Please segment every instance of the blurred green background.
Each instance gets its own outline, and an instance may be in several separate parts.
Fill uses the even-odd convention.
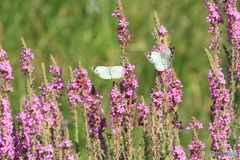
[[[32,49],[36,60],[33,62],[37,70],[35,74],[37,77],[35,81],[36,92],[39,93],[38,87],[40,83],[41,67],[41,62],[45,63],[48,71],[50,62],[49,58],[49,54],[53,55],[56,61],[62,68],[64,72],[63,76],[66,84],[68,80],[68,64],[74,68],[77,66],[77,60],[81,60],[84,68],[89,71],[89,76],[98,91],[104,95],[104,100],[103,104],[107,116],[109,112],[108,94],[112,86],[112,81],[100,79],[99,77],[89,70],[89,66],[104,65],[105,63],[117,65],[121,62],[120,55],[120,50],[116,31],[118,20],[111,15],[116,8],[116,0],[70,0],[66,1],[56,0],[37,0],[31,1],[1,0],[0,5],[0,43],[7,52],[12,66],[15,79],[13,83],[14,88],[14,92],[10,94],[12,100],[11,107],[15,116],[18,111],[19,104],[25,97],[24,77],[20,71],[19,56],[21,49],[20,37],[24,37],[28,47]],[[211,40],[211,35],[206,32],[209,26],[205,19],[208,13],[204,1],[181,0],[170,0],[166,1],[152,0],[122,0],[125,17],[131,23],[128,27],[132,40],[127,50],[130,63],[136,65],[136,74],[140,86],[137,90],[138,96],[143,95],[149,105],[151,89],[154,85],[155,71],[154,67],[145,57],[144,52],[151,50],[153,43],[151,35],[154,26],[153,11],[157,12],[161,23],[169,30],[175,30],[170,46],[175,46],[176,50],[173,61],[173,66],[184,87],[183,88],[184,95],[179,108],[179,120],[183,121],[185,128],[190,121],[191,116],[194,116],[203,123],[204,129],[199,131],[200,138],[208,147],[206,155],[209,155],[209,145],[211,142],[208,129],[209,117],[209,108],[212,103],[209,91],[209,86],[207,76],[209,65],[206,57],[203,51],[203,47],[208,47]],[[191,140],[191,131],[187,130],[180,131],[181,143],[187,150],[187,146]],[[64,116],[66,120],[70,119],[70,114],[65,96],[63,99],[64,109]],[[84,130],[82,130],[80,142],[84,143]],[[227,59],[223,53],[223,65],[225,68]],[[222,30],[226,33],[226,28],[222,25]],[[226,35],[224,33],[223,42],[225,43]],[[81,121],[79,125],[83,125]]]

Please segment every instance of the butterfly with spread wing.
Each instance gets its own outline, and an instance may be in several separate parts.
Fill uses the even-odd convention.
[[[162,54],[158,52],[146,52],[145,54],[147,58],[150,62],[154,64],[156,70],[159,71],[164,71],[166,69],[170,68],[172,65],[172,60],[175,49],[175,47],[171,47],[173,48],[169,48],[162,53]]]
[[[124,67],[120,66],[114,66],[110,67],[102,66],[94,66],[90,68],[92,69],[92,70],[95,74],[99,75],[100,78],[105,79],[118,79],[123,77],[123,71]]]

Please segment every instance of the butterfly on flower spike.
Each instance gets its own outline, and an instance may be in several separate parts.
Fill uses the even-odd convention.
[[[145,54],[147,58],[150,62],[154,64],[156,70],[159,71],[164,71],[166,69],[170,68],[172,65],[172,60],[175,49],[175,47],[171,47],[173,48],[169,48],[162,53],[162,54],[158,52],[146,52]]]

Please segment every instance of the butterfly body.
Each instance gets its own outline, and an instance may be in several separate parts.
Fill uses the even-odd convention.
[[[114,66],[110,67],[102,66],[95,66],[91,67],[91,68],[95,74],[99,75],[100,78],[105,79],[115,79],[122,78],[123,76],[123,71],[124,67],[120,66]]]
[[[158,52],[146,52],[145,54],[147,58],[150,62],[154,64],[156,70],[161,71],[162,71],[171,67],[172,65],[172,63],[171,63],[175,49],[175,47],[171,48],[170,48],[165,51],[162,54]]]

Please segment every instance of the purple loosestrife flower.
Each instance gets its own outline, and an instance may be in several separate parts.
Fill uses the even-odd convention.
[[[55,94],[53,95],[55,96],[57,100],[59,100],[63,94],[64,93],[60,90],[64,89],[64,82],[62,78],[61,77],[63,73],[60,67],[61,66],[51,65],[50,66],[50,71],[54,77],[52,80],[51,84],[50,82],[50,87]]]
[[[123,128],[124,121],[125,115],[127,111],[125,107],[124,99],[124,95],[121,92],[119,88],[118,90],[117,84],[114,84],[113,88],[109,94],[110,100],[110,115],[111,127],[113,135],[113,147],[111,152],[113,152],[113,157],[110,159],[119,159],[122,154],[123,156],[123,150],[122,152],[123,147],[121,143],[123,141],[122,134],[124,129]]]
[[[7,60],[6,59],[8,56],[6,52],[2,49],[0,49],[0,77],[1,81],[0,86],[0,90],[4,91],[5,92],[9,92],[13,91],[13,87],[10,84],[10,82],[12,82],[14,78],[12,74],[12,67],[10,66],[10,62]]]
[[[189,146],[190,154],[191,157],[190,160],[199,160],[203,159],[202,153],[201,153],[204,148],[205,148],[205,144],[200,141],[201,140],[197,140],[195,141],[191,141],[191,144],[187,146]]]
[[[235,49],[240,49],[240,14],[237,10],[236,5],[237,7],[237,0],[223,0],[224,7],[223,9],[224,11],[227,15],[227,21],[228,27],[227,25],[228,33],[228,41],[237,48]]]
[[[206,3],[205,7],[209,9],[210,12],[209,13],[207,17],[206,18],[207,22],[208,22],[213,25],[213,26],[215,29],[215,25],[219,23],[223,23],[224,22],[222,18],[222,15],[219,13],[221,13],[221,9],[217,4],[213,3],[209,2],[211,1],[206,1]],[[214,28],[212,28],[210,26],[209,30],[210,28],[209,32],[213,32],[214,31],[210,30]]]
[[[211,136],[213,140],[212,145],[212,146],[214,150],[212,151],[218,152],[222,151],[221,144],[223,144],[223,146],[227,151],[231,152],[232,150],[230,145],[228,142],[228,137],[230,136],[231,132],[229,125],[233,117],[232,109],[229,105],[230,101],[230,97],[229,90],[225,88],[225,86],[226,82],[225,82],[223,73],[221,72],[221,68],[217,67],[217,74],[219,75],[214,75],[211,69],[209,70],[208,79],[210,83],[210,90],[212,97],[213,102],[214,100],[214,105],[215,107],[213,111],[213,115],[214,119],[213,118],[213,123],[210,123],[210,125],[209,129],[211,132]]]
[[[13,91],[13,89],[10,83],[13,81],[12,70],[12,69],[8,60],[5,60],[8,56],[6,52],[2,49],[0,49],[0,93],[1,91],[0,98],[0,159],[14,159],[15,149],[14,145],[13,126],[13,120],[11,115],[10,102],[7,93]]]
[[[73,154],[71,154],[72,150],[70,149],[72,145],[73,145],[71,141],[67,140],[68,141],[62,141],[59,145],[60,149],[61,147],[63,151],[63,155],[64,159],[70,160],[74,160],[75,159]]]
[[[221,11],[221,9],[218,3],[213,3],[209,1],[206,1],[205,7],[208,8],[210,12],[206,18],[207,22],[209,22],[211,26],[210,27],[207,31],[213,35],[220,35],[221,33],[221,31],[218,31],[219,27],[217,24],[222,23],[224,22],[222,18]],[[212,38],[212,43],[211,43],[209,48],[219,53],[216,54],[220,55],[220,52],[217,50],[221,47],[219,42],[221,41],[221,37],[220,36],[216,36]]]
[[[89,118],[88,120],[88,124],[90,128],[90,137],[94,138],[95,137],[99,137],[101,141],[101,145],[104,150],[106,149],[105,138],[103,137],[104,127],[107,127],[107,123],[106,119],[103,115],[103,109],[101,105],[102,101],[102,97],[98,92],[94,92],[96,93],[90,97],[89,97],[88,101],[89,105],[91,102],[91,106],[90,106],[87,114]]]
[[[7,98],[4,98],[0,99],[0,159],[14,159],[15,149],[14,145],[13,128],[13,122],[11,114],[10,106],[10,102]]]
[[[174,156],[174,160],[186,160],[186,156],[184,150],[185,149],[181,146],[174,146],[172,150],[173,154],[171,155]]]
[[[145,126],[147,121],[148,115],[150,112],[150,108],[149,107],[144,104],[146,103],[140,103],[137,108],[138,108],[139,114],[138,124],[141,126]]]
[[[162,76],[160,72],[160,81],[158,85],[160,86],[164,86],[167,93],[166,93],[168,98],[167,98],[169,102],[167,110],[170,112],[173,112],[175,107],[178,107],[177,104],[182,102],[181,96],[182,98],[183,94],[183,93],[181,89],[183,86],[181,83],[181,81],[175,77],[172,71],[172,69],[166,69],[164,72],[166,73],[163,75]],[[164,95],[164,93],[162,92],[157,92],[156,94],[152,94],[151,96],[152,98],[154,97],[156,98],[152,99],[155,104],[157,105],[162,105],[163,103],[163,101],[158,99],[158,95],[159,96],[160,96],[159,98],[162,99]],[[160,107],[162,106],[158,106]]]
[[[83,115],[84,118],[87,118],[86,126],[88,129],[86,134],[87,134],[88,143],[90,143],[90,139],[88,138],[91,138],[91,144],[87,144],[89,150],[90,148],[91,150],[90,145],[94,147],[91,152],[94,152],[95,157],[100,156],[102,152],[102,151],[99,150],[100,145],[102,150],[105,152],[106,150],[105,138],[102,135],[104,131],[103,127],[107,127],[107,123],[106,119],[103,115],[103,110],[101,105],[102,101],[101,102],[102,97],[99,93],[95,91],[88,76],[87,71],[83,68],[82,67],[80,62],[79,61],[78,68],[74,70],[75,76],[75,78],[69,83],[67,87],[68,91],[68,96],[69,96],[68,100],[70,104],[72,109],[77,109],[78,107],[78,102],[82,103]],[[94,94],[92,93],[93,91],[94,89]],[[97,142],[99,144],[94,144]],[[72,112],[73,114],[76,112]]]
[[[119,19],[118,28],[117,27],[118,38],[119,40],[118,41],[121,47],[121,49],[129,48],[128,47],[129,43],[128,45],[127,41],[131,41],[131,35],[128,34],[129,30],[125,28],[129,25],[129,23],[124,16],[122,7],[120,1],[119,0],[117,6],[117,10],[115,10],[113,14],[110,14],[113,16],[118,19]],[[125,55],[126,55],[125,51],[124,54]]]
[[[160,48],[155,44],[152,49],[153,51],[158,52],[159,52],[159,54],[164,52],[164,51],[168,49],[168,46],[165,45],[164,40],[164,34],[165,36],[168,32],[164,26],[162,25],[158,28],[157,29],[157,34],[159,35],[159,39],[161,46],[160,44]]]
[[[212,56],[206,48],[205,52],[209,60],[211,68],[209,69],[208,78],[210,85],[210,90],[212,97],[213,102],[212,111],[212,123],[210,123],[209,130],[211,131],[212,145],[212,151],[217,152],[232,152],[232,148],[230,145],[228,140],[230,136],[231,132],[230,124],[233,117],[233,110],[230,104],[230,91],[226,87],[226,82],[224,78],[224,74],[222,72],[222,68],[220,67],[221,61],[219,58],[220,52],[219,50],[221,46],[219,45],[221,40],[220,36],[222,32],[218,30],[218,23],[222,23],[222,20],[215,19],[214,17],[222,17],[219,12],[219,8],[217,3],[214,4],[210,2],[206,2],[206,7],[210,9],[210,15],[214,14],[218,14],[219,16],[210,17],[212,16],[208,16],[208,21],[211,25],[209,32],[215,35],[209,48],[214,52]],[[216,157],[222,159],[229,158],[224,156],[222,157]]]
[[[120,133],[122,124],[123,124],[124,119],[124,115],[126,112],[126,110],[124,104],[124,96],[121,92],[117,87],[116,84],[109,94],[110,100],[110,109],[111,107],[110,114],[110,119],[112,123],[111,127],[113,134],[117,135],[118,134]]]
[[[161,117],[163,116],[163,112],[161,108],[164,106],[162,106],[163,104],[164,96],[163,92],[153,89],[153,92],[151,94],[151,100],[155,106],[157,110],[157,112],[155,112],[157,116],[158,116],[161,121],[162,118]]]
[[[73,82],[67,86],[68,90],[69,99],[69,103],[73,106],[77,106],[77,102],[81,102],[83,104],[82,108],[87,110],[87,113],[86,113],[89,118],[88,125],[89,123],[90,129],[90,137],[93,137],[98,134],[99,128],[100,130],[100,125],[101,121],[105,119],[103,116],[103,111],[101,106],[102,100],[101,102],[102,96],[98,93],[95,94],[97,95],[92,95],[92,85],[90,80],[88,77],[87,72],[85,69],[81,68],[82,69],[77,68],[74,72],[75,72],[75,77],[76,77]]]
[[[40,147],[39,152],[38,150],[39,157],[38,155],[38,159],[43,160],[52,160],[53,158],[53,156],[54,150],[52,145],[49,145],[45,147]]]
[[[151,133],[152,140],[153,146],[152,144],[153,157],[156,158],[162,156],[170,156],[171,152],[165,150],[165,146],[167,148],[173,146],[170,144],[176,144],[173,148],[172,154],[175,155],[175,158],[182,159],[186,158],[183,150],[181,146],[176,146],[180,143],[175,139],[178,139],[178,130],[183,128],[182,123],[178,121],[178,113],[176,112],[178,107],[178,103],[182,102],[181,98],[183,94],[181,87],[183,87],[180,80],[176,76],[173,70],[171,69],[166,69],[162,71],[158,71],[158,76],[155,83],[156,89],[153,89],[151,96],[152,105],[150,106],[151,112],[152,119],[151,117],[152,124],[150,133]],[[158,54],[163,54],[164,51],[169,48],[169,44],[171,40],[173,32],[167,33],[166,28],[162,25],[160,23],[156,12],[154,12],[155,27],[152,35],[155,41],[155,45],[153,46],[152,50],[160,53]],[[170,119],[170,114],[173,114],[173,120]],[[170,132],[175,134],[163,134],[166,133],[170,133]],[[176,151],[181,150],[182,153]]]
[[[175,142],[168,142],[173,140],[171,139],[177,139],[172,137],[173,135],[162,134],[168,132],[178,132],[179,129],[183,129],[182,122],[178,120],[178,116],[176,111],[178,106],[176,105],[181,102],[181,98],[183,93],[181,89],[182,86],[180,81],[176,79],[171,70],[171,69],[163,71],[166,73],[160,75],[160,83],[158,80],[156,83],[156,89],[153,89],[153,91],[151,95],[151,98],[152,104],[150,108],[152,117],[151,120],[152,125],[151,130],[151,134],[153,145],[153,146],[152,150],[155,151],[156,149],[156,153],[154,153],[154,157],[158,157],[162,154],[163,148],[159,149],[159,146],[167,146],[171,144],[169,143],[177,143]],[[169,115],[170,113],[174,114],[174,120],[170,122]],[[166,155],[170,156],[170,153],[166,152],[168,153],[164,153],[166,157]],[[184,158],[185,154],[183,151],[184,155],[180,154],[179,157],[183,156]],[[179,145],[178,148],[182,149]],[[177,153],[173,153],[177,155],[178,157]]]
[[[64,87],[63,81],[61,77],[62,73],[62,72],[59,66],[53,65],[50,66],[50,72],[52,72],[53,76],[52,80],[49,84],[48,82],[45,71],[45,67],[43,63],[42,64],[42,76],[41,85],[39,88],[41,91],[40,98],[40,102],[42,106],[42,113],[44,117],[44,121],[42,121],[46,123],[43,123],[44,130],[43,135],[44,133],[45,141],[44,146],[48,147],[46,146],[52,145],[54,150],[53,155],[55,159],[59,159],[61,157],[62,153],[58,146],[58,145],[62,140],[62,136],[63,136],[62,132],[63,126],[62,128],[63,118],[61,111],[60,105],[58,102],[60,99],[62,94],[61,89],[65,88]],[[52,56],[51,59],[55,62]],[[48,157],[51,156],[49,152]],[[54,139],[54,141],[51,140]]]
[[[192,140],[190,145],[187,146],[189,146],[190,154],[190,159],[193,160],[203,159],[203,157],[202,152],[205,147],[205,144],[201,142],[198,138],[197,131],[198,129],[203,128],[202,124],[193,117],[192,118],[192,122],[190,123],[189,124],[187,128],[185,129],[193,129],[192,136],[193,134]]]
[[[181,87],[183,87],[180,80],[175,76],[175,74],[172,69],[166,69],[163,71],[158,71],[158,73],[160,80],[159,86],[162,86],[162,90],[166,93],[167,93],[168,99],[170,103],[169,106],[169,111],[172,111],[177,104],[181,102],[182,102],[181,98],[183,94]],[[167,46],[169,42],[164,42],[169,40],[164,39],[164,36],[166,36],[167,32],[166,28],[162,25],[160,27],[159,21],[158,23],[158,18],[156,13],[154,13],[155,20],[156,22],[154,23],[158,24],[154,32],[153,33],[154,38],[156,39],[155,41],[155,45],[154,45],[152,50],[156,52],[162,52],[158,54],[160,54],[166,50],[169,46]],[[153,98],[153,102],[155,102],[158,100],[154,100]],[[169,39],[171,39],[171,34]],[[162,99],[161,96],[160,99]]]
[[[68,141],[62,141],[59,145],[59,147],[67,149],[65,148],[71,148],[72,144],[73,145],[71,141],[67,140]]]
[[[26,100],[23,105],[25,108],[23,113],[19,113],[17,117],[18,121],[22,123],[23,130],[17,131],[16,136],[17,141],[16,150],[16,157],[22,157],[26,158],[35,157],[34,151],[31,149],[35,148],[35,137],[38,135],[42,135],[42,122],[44,118],[41,111],[42,107],[42,106],[38,97],[34,94],[32,95],[31,96],[31,100],[27,99]]]
[[[208,28],[208,32],[212,34],[213,35],[219,35],[223,32],[219,31],[218,32],[219,26],[216,24],[223,23],[222,15],[220,14],[221,10],[221,8],[217,5],[219,4],[212,3],[209,1],[207,1],[205,7],[208,8],[209,8],[210,12],[208,15],[206,19],[210,24],[211,25],[209,29]],[[211,43],[209,48],[219,53],[218,54],[219,56],[220,52],[217,50],[221,47],[219,41],[220,43],[221,38],[220,36],[216,36],[212,38],[212,43]]]
[[[236,77],[239,82],[240,78],[240,61],[239,63],[240,55],[240,51],[239,53],[240,45],[240,12],[237,11],[237,4],[236,6],[237,1],[235,0],[223,0],[224,6],[223,10],[227,15],[227,21],[228,27],[227,25],[228,35],[228,39],[229,43],[233,45],[233,47],[231,55],[229,55],[230,59],[229,65],[228,68],[228,76],[230,80],[231,83],[234,83],[232,82]],[[231,86],[234,87],[236,86]],[[232,74],[233,72],[233,76]]]
[[[126,141],[124,148],[125,149],[124,154],[125,157],[132,157],[133,145],[133,136],[132,134],[135,124],[134,120],[135,116],[135,111],[137,107],[136,102],[137,95],[136,92],[136,88],[138,87],[138,83],[137,78],[134,73],[135,66],[130,64],[127,59],[126,56],[124,59],[123,57],[123,62],[125,65],[124,72],[123,70],[124,78],[122,84],[122,85],[124,89],[123,90],[125,107],[126,111],[124,115],[124,122],[123,120],[124,130],[123,134],[124,140],[122,141]]]
[[[123,149],[124,147],[123,157],[132,157],[133,143],[133,136],[132,134],[134,126],[134,121],[136,106],[136,87],[138,87],[138,84],[137,79],[134,73],[135,66],[130,64],[127,59],[126,54],[127,56],[127,52],[125,52],[125,48],[127,48],[129,44],[126,42],[131,41],[131,36],[127,33],[130,32],[126,28],[129,24],[124,16],[122,5],[120,0],[117,0],[117,9],[112,15],[117,18],[119,19],[118,27],[117,30],[119,42],[121,49],[123,62],[122,64],[124,68],[123,75],[124,73],[124,78],[122,84],[124,88],[125,101],[124,102],[125,106],[117,106],[120,107],[125,108],[125,112],[122,125],[124,125],[124,131],[122,131],[124,139],[121,141],[125,141],[127,143],[123,143]],[[114,129],[114,133],[118,134],[120,130],[118,130],[118,125],[121,126],[120,123],[116,124],[116,129]],[[120,158],[117,155],[116,159]]]
[[[123,73],[124,71],[124,77],[122,85],[123,85],[124,89],[125,97],[125,101],[126,99],[128,106],[129,104],[129,108],[127,108],[127,113],[130,114],[131,117],[134,117],[134,113],[136,108],[136,97],[137,99],[136,88],[138,87],[138,83],[137,78],[134,73],[135,66],[127,62],[126,66],[125,67]]]
[[[17,119],[20,123],[18,124],[21,124],[20,128],[16,133],[16,152],[15,157],[18,157],[24,159],[36,159],[37,153],[37,149],[42,146],[37,145],[38,143],[37,136],[41,136],[43,132],[42,125],[42,121],[44,120],[44,116],[42,114],[42,105],[39,99],[34,93],[32,86],[33,86],[33,80],[32,73],[35,69],[31,62],[34,58],[34,55],[29,48],[26,48],[26,45],[22,37],[22,41],[24,49],[20,55],[21,67],[22,72],[26,75],[26,90],[27,98],[23,104],[24,108],[24,111],[18,114]]]
[[[30,48],[26,48],[24,49],[23,49],[21,54],[20,55],[21,67],[21,71],[26,75],[35,71],[35,68],[31,62],[33,59],[34,61],[34,55],[31,50]]]
[[[146,132],[149,132],[151,138],[152,144],[151,151],[152,149],[154,159],[161,156],[161,149],[158,147],[162,146],[163,134],[162,130],[164,125],[163,123],[163,119],[164,115],[163,116],[164,108],[163,106],[164,102],[164,96],[163,92],[159,91],[159,89],[153,89],[151,96],[151,103],[152,101],[150,108],[151,119],[148,125],[150,125],[150,130]],[[158,83],[155,85],[160,85],[160,83],[159,82],[155,82]]]
[[[51,90],[50,86],[45,86],[43,85],[39,87],[41,91],[41,93],[39,97],[40,98],[40,102],[42,107],[41,106],[43,117],[44,115],[44,121],[45,121],[52,126],[54,125],[54,111],[55,111],[57,106],[56,105],[51,97],[52,89]]]
[[[62,72],[59,66],[53,65],[50,66],[50,71],[53,74],[54,78],[53,78],[51,83],[48,83],[47,80],[45,73],[45,68],[43,63],[42,65],[42,82],[40,87],[38,88],[41,90],[40,99],[42,106],[42,111],[44,116],[44,120],[49,124],[44,126],[47,127],[46,129],[53,129],[54,127],[54,132],[60,132],[62,123],[63,122],[63,118],[58,107],[59,107],[56,100],[59,100],[62,94],[60,90],[64,88],[63,79],[61,78]],[[55,142],[57,142],[60,138],[61,140],[61,136],[58,134],[53,133],[54,135],[59,137],[58,140],[55,138]],[[47,135],[49,139],[52,136],[48,135]],[[50,130],[49,132],[46,133],[50,133]]]
[[[87,70],[86,70],[82,68],[78,68],[74,71],[73,72],[75,73],[75,77],[77,77],[72,81],[74,82],[70,82],[67,87],[68,93],[68,97],[69,95],[68,101],[71,107],[71,109],[77,109],[78,107],[78,102],[85,103],[88,98],[89,95],[91,91],[92,85],[90,79],[89,79],[87,74],[88,74]]]

